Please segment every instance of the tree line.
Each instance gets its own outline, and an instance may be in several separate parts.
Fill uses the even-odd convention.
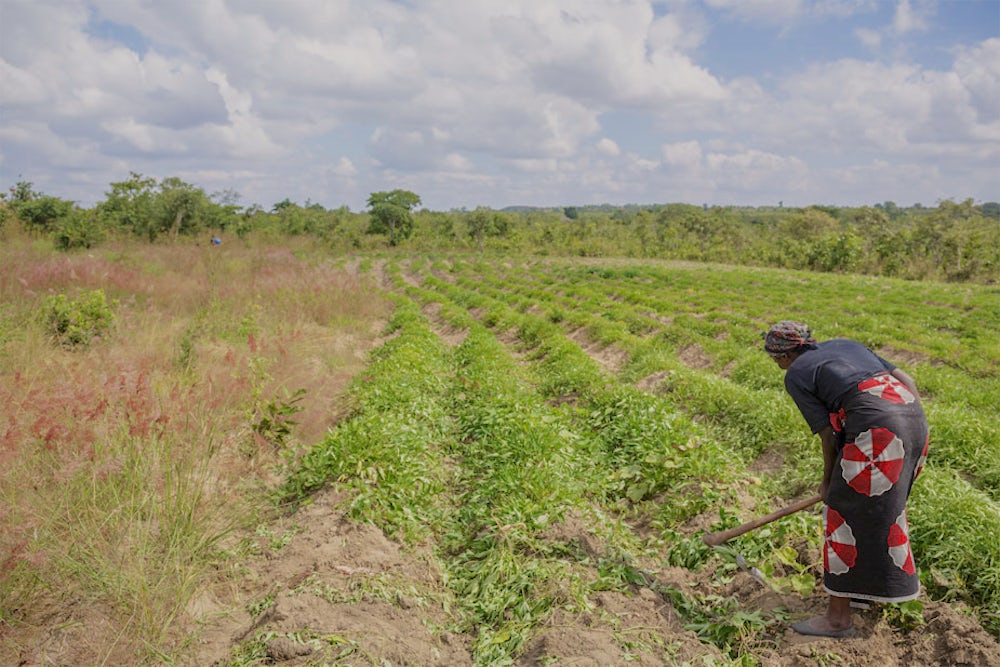
[[[400,189],[370,194],[365,211],[352,212],[345,206],[331,210],[310,201],[301,204],[285,199],[269,208],[238,205],[239,195],[230,191],[211,194],[178,178],[153,179],[134,172],[124,181],[111,183],[104,199],[89,209],[36,191],[31,182],[19,181],[0,197],[0,234],[6,225],[19,224],[27,233],[50,237],[59,249],[89,248],[119,236],[135,236],[153,243],[169,239],[230,235],[249,241],[288,236],[311,236],[339,252],[399,248],[420,251],[464,251],[594,257],[656,258],[766,266],[829,272],[853,272],[902,278],[994,283],[1000,278],[1000,203],[944,200],[935,207],[900,207],[891,201],[858,207],[813,206],[783,207],[698,206],[680,203],[615,206],[522,207],[497,210],[486,207],[440,211],[422,209],[419,194]]]

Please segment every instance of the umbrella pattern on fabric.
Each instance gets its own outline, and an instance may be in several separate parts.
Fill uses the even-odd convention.
[[[855,564],[857,557],[856,541],[851,528],[837,511],[827,506],[824,510],[825,536],[824,555],[824,569],[834,574],[843,574],[849,571]]]
[[[912,575],[916,572],[908,534],[908,524],[905,509],[897,518],[890,528],[888,540],[889,553],[894,563],[907,574]]]
[[[891,489],[899,478],[904,464],[905,450],[901,439],[886,428],[875,428],[860,434],[854,443],[848,443],[844,448],[841,462],[843,478],[857,492],[870,496],[880,495]]]
[[[858,389],[882,398],[892,403],[903,404],[908,404],[914,402],[915,397],[904,384],[891,375],[885,374],[863,381],[858,384]]]

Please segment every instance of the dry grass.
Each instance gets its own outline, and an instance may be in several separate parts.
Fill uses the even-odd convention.
[[[231,553],[225,537],[232,528],[253,519],[269,481],[290,449],[319,439],[341,410],[338,400],[350,379],[365,363],[363,351],[380,330],[388,309],[370,286],[310,247],[255,248],[233,241],[222,246],[115,244],[80,254],[60,255],[28,237],[7,235],[0,258],[0,663],[116,664],[168,658],[184,639],[182,617],[193,590],[211,577],[224,576]],[[114,303],[115,323],[111,332],[83,348],[67,349],[53,343],[38,315],[46,295],[74,295],[101,288]],[[300,388],[306,390],[288,436],[268,439],[254,434],[253,425]]]

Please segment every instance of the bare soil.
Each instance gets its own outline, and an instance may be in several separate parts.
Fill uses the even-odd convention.
[[[277,549],[261,536],[261,554],[247,561],[236,589],[203,589],[189,607],[187,624],[198,638],[183,666],[229,665],[254,642],[266,657],[259,664],[422,665],[459,666],[472,664],[471,635],[456,633],[442,576],[429,547],[406,548],[387,538],[378,528],[349,520],[344,511],[345,496],[330,488],[316,495],[310,504],[274,522],[268,535],[292,535],[288,543]],[[821,593],[807,598],[779,594],[741,573],[723,591],[712,589],[712,568],[699,572],[670,568],[658,571],[650,587],[636,586],[625,592],[606,591],[595,594],[593,608],[580,614],[557,609],[525,648],[516,665],[646,665],[701,664],[705,658],[723,659],[721,651],[684,628],[683,622],[657,585],[737,597],[743,609],[768,612],[783,606],[795,620],[822,612],[826,599]],[[835,665],[877,666],[956,665],[1000,667],[1000,646],[961,605],[924,600],[927,626],[904,634],[882,618],[879,609],[855,611],[854,620],[860,634],[854,639],[807,638],[783,626],[765,637],[754,651],[775,667]],[[605,548],[577,516],[551,529],[546,538],[579,545],[598,556]]]
[[[569,333],[568,337],[575,342],[595,361],[604,369],[610,373],[616,373],[622,369],[628,361],[628,353],[614,345],[604,346],[592,340],[582,327]]]

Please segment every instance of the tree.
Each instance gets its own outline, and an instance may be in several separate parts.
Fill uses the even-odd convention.
[[[21,180],[9,188],[9,201],[13,204],[19,202],[27,202],[41,196],[41,193],[33,191],[33,183]]]
[[[132,171],[128,180],[111,184],[112,188],[105,201],[98,205],[98,210],[103,220],[109,225],[128,230],[151,241],[168,232],[175,237],[179,234],[190,234],[232,218],[237,208],[213,202],[203,190],[176,177],[165,178],[158,184],[152,179]]]
[[[74,208],[68,215],[56,222],[52,231],[55,245],[59,250],[71,250],[77,248],[90,248],[101,242],[104,237],[104,223],[95,209],[87,210]]]
[[[239,193],[232,189],[228,189],[218,192],[212,193],[209,197],[211,203],[206,213],[206,226],[223,230],[238,224],[240,213],[243,207],[238,203],[241,197]]]
[[[137,235],[155,238],[157,232],[151,227],[156,183],[154,179],[145,177],[136,172],[130,172],[129,178],[124,181],[111,183],[111,190],[105,193],[107,198],[97,206],[99,214],[109,226],[127,230]]]
[[[979,206],[982,215],[986,217],[1000,220],[1000,203],[996,202],[985,202]]]
[[[176,177],[171,177],[163,180],[160,185],[160,192],[156,199],[156,210],[158,221],[158,232],[169,232],[175,239],[179,233],[192,233],[205,225],[204,213],[211,203],[204,191]]]
[[[22,222],[27,229],[46,231],[51,231],[58,221],[66,217],[74,208],[73,202],[55,197],[45,195],[34,190],[32,182],[24,181],[18,181],[15,185],[9,188],[9,195],[0,195],[0,199],[6,200],[10,208]],[[0,227],[6,219],[6,212],[0,220]]]
[[[491,236],[503,236],[507,231],[510,222],[505,215],[488,207],[478,207],[473,211],[467,214],[466,220],[469,236],[477,242],[479,250],[482,251],[484,237]]]
[[[406,190],[397,189],[389,192],[376,192],[371,194],[367,203],[370,213],[370,220],[367,233],[382,233],[388,236],[390,245],[394,246],[411,235],[413,230],[413,217],[412,210],[421,204],[421,198],[414,193]]]
[[[298,206],[287,197],[281,201],[274,204],[271,210],[272,213],[279,213],[293,207]]]
[[[59,221],[69,215],[74,207],[73,202],[50,196],[39,196],[27,201],[13,201],[11,205],[18,217],[24,224],[26,228],[44,231],[52,231]]]
[[[1000,227],[995,220],[984,217],[971,198],[959,203],[948,200],[941,201],[937,210],[921,223],[921,231],[930,230],[928,236],[933,239],[933,254],[940,269],[948,280],[969,280],[974,276],[995,273],[1000,253],[1000,246],[998,242]]]

